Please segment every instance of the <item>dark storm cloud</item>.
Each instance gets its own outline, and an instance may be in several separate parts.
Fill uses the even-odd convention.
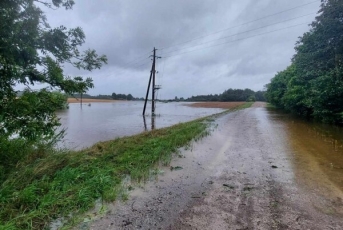
[[[156,63],[159,71],[157,82],[163,86],[159,96],[163,98],[184,97],[198,94],[219,93],[229,88],[251,88],[255,90],[260,90],[268,83],[275,73],[284,69],[290,64],[290,60],[294,53],[293,47],[299,37],[310,28],[304,25],[277,32],[254,37],[244,40],[238,40],[301,23],[309,23],[314,19],[315,14],[250,32],[243,32],[318,11],[320,1],[242,26],[229,29],[219,33],[214,32],[235,26],[310,2],[311,0],[288,1],[282,0],[246,0],[236,1],[218,0],[214,1],[180,0],[153,0],[139,1],[127,0],[123,1],[115,0],[79,0],[72,11],[65,11],[61,9],[56,11],[47,11],[48,19],[53,26],[64,24],[68,27],[82,26],[87,37],[85,47],[95,48],[99,54],[106,54],[110,63],[102,69],[89,73],[66,66],[65,72],[71,75],[91,76],[94,80],[96,88],[91,90],[90,94],[130,93],[140,97],[145,94],[151,63],[149,56],[153,47],[159,48],[158,55],[164,57]],[[225,42],[228,44],[207,48],[203,48]],[[203,37],[187,43],[178,44],[199,37]]]

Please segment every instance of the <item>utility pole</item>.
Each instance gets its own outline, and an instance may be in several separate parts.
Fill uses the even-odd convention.
[[[155,70],[156,63],[156,59],[161,58],[161,57],[156,56],[156,48],[154,48],[152,58],[153,56],[153,62],[151,71],[150,76],[149,82],[146,95],[145,102],[143,110],[143,117],[145,114],[146,106],[150,89],[151,80],[152,78],[152,114],[150,115],[155,116],[155,92],[161,88],[160,86],[155,85],[155,80],[156,68]]]
[[[146,105],[147,103],[149,93],[151,82],[153,70],[153,65],[152,68],[150,72],[150,76],[148,85],[146,94],[144,106],[143,111],[143,116],[145,116]]]

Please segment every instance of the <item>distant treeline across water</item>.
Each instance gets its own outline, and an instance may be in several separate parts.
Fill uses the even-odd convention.
[[[266,101],[264,95],[265,91],[258,91],[256,92],[250,89],[232,89],[230,88],[221,94],[217,94],[203,95],[192,96],[186,99],[182,97],[175,96],[175,98],[166,100],[167,101],[221,101],[225,102],[234,101]],[[82,94],[83,98],[96,99],[119,100],[144,100],[143,96],[141,98],[135,97],[130,94],[120,94],[112,93],[112,95],[104,95],[100,94],[96,96],[94,96],[87,94]],[[80,94],[74,94],[73,97],[80,98],[81,96]]]

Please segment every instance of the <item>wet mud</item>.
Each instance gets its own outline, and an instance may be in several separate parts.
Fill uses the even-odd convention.
[[[268,109],[262,103],[256,103],[252,108],[230,113],[216,119],[217,127],[211,135],[192,145],[189,149],[181,151],[172,161],[169,167],[161,167],[156,178],[144,185],[135,187],[125,202],[119,201],[108,205],[108,212],[95,220],[78,227],[88,229],[343,229],[343,188],[342,184],[343,172],[342,168],[343,156],[340,137],[335,134],[325,134],[318,128]]]

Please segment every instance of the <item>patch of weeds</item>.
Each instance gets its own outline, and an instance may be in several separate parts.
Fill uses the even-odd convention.
[[[161,175],[165,172],[164,171],[157,168],[150,171],[151,176],[152,175]]]
[[[190,146],[192,145],[188,144],[185,146],[184,147],[185,150],[188,150],[192,147]]]
[[[244,186],[243,191],[250,191],[254,189],[254,187],[245,187]]]
[[[243,194],[248,195],[249,195],[254,188],[255,187],[244,187],[243,190]]]
[[[176,167],[170,166],[170,170],[173,171],[181,170],[184,168],[180,166],[174,166]]]
[[[228,184],[223,184],[223,186],[229,189],[235,189],[235,186]]]
[[[279,202],[277,201],[272,201],[271,204],[272,209],[273,208],[277,208],[279,206]]]
[[[179,157],[177,158],[186,158],[184,155],[180,154],[176,155]]]
[[[127,191],[133,191],[135,188],[134,187],[130,185],[130,187],[129,185],[127,189],[129,190]]]
[[[266,108],[276,109],[276,107],[270,103],[267,103],[266,106]]]

